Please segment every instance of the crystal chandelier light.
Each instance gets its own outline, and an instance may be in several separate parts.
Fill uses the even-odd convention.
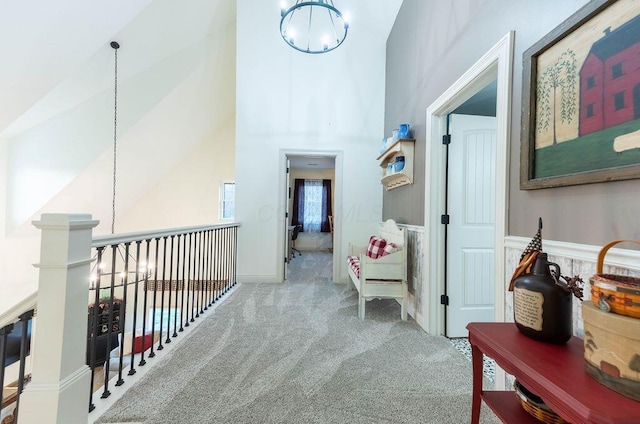
[[[293,48],[303,53],[316,54],[325,53],[335,49],[343,43],[346,38],[349,26],[348,19],[342,12],[335,7],[333,0],[296,0],[295,4],[289,7],[286,1],[282,1],[281,8],[280,32],[284,41]]]

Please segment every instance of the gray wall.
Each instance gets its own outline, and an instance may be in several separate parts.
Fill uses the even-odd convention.
[[[511,126],[509,210],[508,235],[532,236],[537,228],[537,217],[542,216],[544,223],[543,238],[554,240],[599,245],[617,238],[640,238],[640,181],[636,180],[525,191],[519,189],[522,72],[522,53],[585,4],[586,0],[404,0],[387,44],[385,134],[389,134],[400,122],[412,123],[416,140],[415,184],[384,192],[383,219],[393,218],[400,222],[424,226],[424,170],[426,109],[432,103],[499,40],[510,30],[515,30],[513,97],[511,111]]]

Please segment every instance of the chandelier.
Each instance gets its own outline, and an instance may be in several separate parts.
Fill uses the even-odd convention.
[[[295,4],[287,9],[287,3],[283,1],[281,7],[280,33],[285,42],[293,48],[303,53],[316,54],[325,53],[335,49],[343,43],[347,35],[349,26],[347,17],[336,8],[332,0],[296,0]]]

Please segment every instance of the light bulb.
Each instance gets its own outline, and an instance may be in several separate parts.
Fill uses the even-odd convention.
[[[351,17],[349,12],[346,12],[342,14],[342,17],[345,24],[345,27],[348,27],[351,21]]]

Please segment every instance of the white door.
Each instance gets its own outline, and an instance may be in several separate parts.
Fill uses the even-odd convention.
[[[461,115],[450,115],[450,126],[451,142],[449,146],[448,175],[448,206],[449,224],[447,228],[447,276],[446,281],[449,304],[446,310],[446,337],[466,337],[468,333],[465,327],[470,322],[481,322],[494,321],[494,245],[495,187],[496,119],[492,117]]]

